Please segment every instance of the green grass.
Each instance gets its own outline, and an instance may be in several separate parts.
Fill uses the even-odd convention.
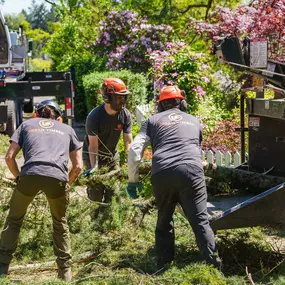
[[[265,240],[264,228],[243,229],[226,231],[219,231],[216,236],[221,256],[224,262],[224,276],[211,266],[205,264],[200,258],[193,233],[188,223],[180,213],[175,213],[176,245],[175,260],[168,269],[160,274],[155,274],[157,270],[154,248],[154,235],[157,213],[156,208],[150,208],[145,211],[146,198],[141,198],[135,201],[128,198],[124,190],[125,180],[112,179],[102,183],[115,191],[115,195],[109,205],[101,206],[102,211],[98,213],[98,205],[85,199],[73,192],[73,197],[70,202],[68,216],[74,260],[73,266],[74,278],[73,284],[124,285],[141,284],[154,285],[167,284],[227,285],[250,284],[246,272],[246,266],[253,277],[255,284],[285,284],[285,266],[278,263],[282,261],[283,256],[274,250]],[[12,265],[32,263],[42,263],[55,260],[52,247],[52,230],[51,219],[45,197],[40,195],[30,207],[22,229],[18,247]],[[61,284],[68,284],[52,278],[46,281],[40,281],[45,272],[38,271],[38,277],[33,281],[25,281],[31,272],[27,270],[20,278],[23,284],[35,285],[46,284],[52,285]],[[4,188],[8,185],[3,184],[1,188],[0,226],[2,227],[8,210],[9,192]],[[79,254],[93,252],[92,257],[78,259]],[[13,284],[12,280],[8,279],[7,283],[0,284]],[[150,187],[148,181],[144,187]],[[145,189],[145,193],[150,193],[149,189]],[[98,214],[96,218],[91,218]]]
[[[0,135],[0,154],[4,154],[6,153],[8,149],[10,144],[9,141],[9,136],[8,136],[1,134]]]

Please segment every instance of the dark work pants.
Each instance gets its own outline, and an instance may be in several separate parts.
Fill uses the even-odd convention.
[[[155,235],[155,244],[158,262],[158,265],[162,266],[172,261],[174,257],[174,240],[175,238],[173,216],[176,205],[180,204],[194,232],[199,249],[202,256],[205,261],[217,267],[221,267],[221,261],[217,254],[214,236],[213,232],[209,224],[207,212],[207,195],[203,169],[193,165],[184,164],[178,166],[166,169],[153,175],[151,179],[158,212],[158,217]]]
[[[40,190],[46,194],[50,207],[53,223],[53,239],[54,253],[58,259],[56,261],[59,268],[66,268],[70,266],[71,262],[69,230],[66,217],[66,212],[69,201],[69,187],[67,183],[58,180],[54,178],[35,175],[26,175],[20,177],[17,187],[14,191],[10,203],[10,210],[4,226],[6,230],[2,231],[0,243],[0,263],[9,264],[16,249],[20,230],[28,207]]]

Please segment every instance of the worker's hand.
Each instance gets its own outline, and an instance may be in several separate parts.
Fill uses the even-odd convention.
[[[129,182],[126,188],[126,190],[129,196],[133,199],[134,199],[138,198],[138,194],[142,191],[142,184],[139,182]]]
[[[82,175],[84,177],[89,177],[95,172],[97,168],[95,167],[90,169],[89,169],[83,172]]]

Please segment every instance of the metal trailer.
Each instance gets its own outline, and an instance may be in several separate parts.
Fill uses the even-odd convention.
[[[23,122],[23,112],[32,113],[34,109],[34,98],[40,96],[53,96],[65,103],[65,116],[71,126],[74,115],[74,106],[73,102],[74,96],[74,71],[68,72],[27,72],[29,58],[32,54],[33,46],[31,40],[27,41],[22,28],[17,31],[10,31],[0,10],[0,132],[11,136],[19,125]]]
[[[11,136],[19,125],[23,122],[23,112],[28,113],[32,113],[34,110],[34,98],[41,96],[54,96],[60,101],[64,100],[65,106],[65,110],[64,117],[68,120],[68,124],[71,125],[74,118],[74,87],[71,72],[28,72],[23,74],[21,80],[12,82],[5,79],[0,79],[0,132]]]

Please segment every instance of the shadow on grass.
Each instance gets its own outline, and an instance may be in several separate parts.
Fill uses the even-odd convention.
[[[131,268],[138,272],[138,273],[147,274],[151,275],[158,272],[157,271],[162,268],[158,268],[157,266],[155,249],[154,247],[150,247],[145,255],[139,254],[141,253],[136,254],[132,253],[125,253],[120,255],[120,260],[117,264],[116,268]],[[198,252],[194,250],[189,251],[188,247],[181,245],[175,247],[175,257],[173,263],[177,268],[182,269],[186,266],[194,262],[202,261]]]
[[[219,254],[223,261],[223,271],[226,277],[234,275],[242,276],[246,276],[246,268],[256,280],[262,280],[270,276],[269,272],[279,264],[284,259],[284,255],[272,249],[269,243],[265,241],[264,236],[259,229],[253,229],[245,228],[247,229],[242,229],[227,231],[222,231],[218,236],[218,244]]]

